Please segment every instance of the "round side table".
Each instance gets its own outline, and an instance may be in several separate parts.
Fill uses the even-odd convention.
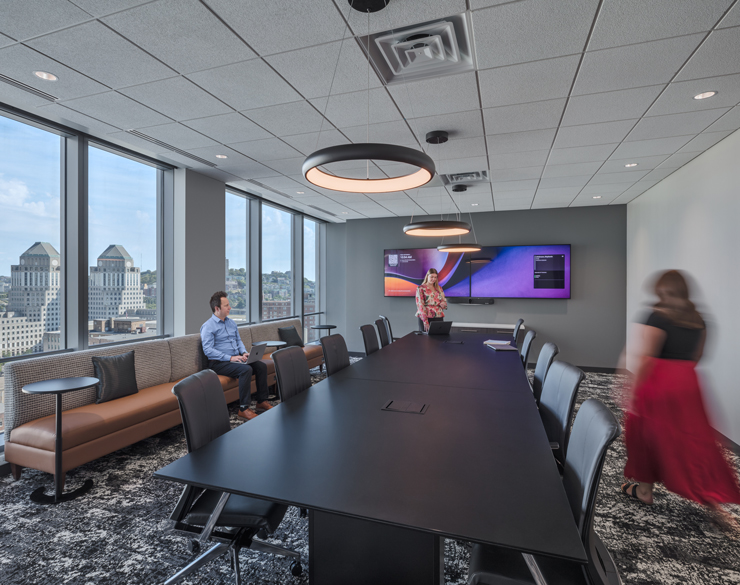
[[[93,485],[93,481],[88,479],[80,488],[70,492],[63,493],[62,486],[63,482],[62,461],[63,450],[62,445],[62,394],[96,385],[99,383],[99,379],[92,377],[73,377],[45,381],[28,384],[22,388],[23,392],[29,394],[56,394],[56,433],[55,456],[55,490],[54,495],[46,495],[44,486],[37,488],[30,496],[31,500],[40,504],[54,504],[75,499],[89,491]]]
[[[336,325],[326,324],[322,324],[324,325],[319,325],[311,326],[310,329],[317,330],[324,330],[328,332],[323,336],[327,336],[331,334],[331,330],[337,328],[337,326]],[[319,333],[320,338],[323,337]]]
[[[267,340],[269,341],[254,342],[253,345],[264,345],[267,347],[282,347],[286,345],[286,342],[282,341],[272,340]]]

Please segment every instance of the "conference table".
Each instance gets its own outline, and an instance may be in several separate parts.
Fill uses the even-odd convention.
[[[409,335],[329,377],[300,394],[154,473],[157,478],[269,500],[309,509],[309,581],[315,584],[392,583],[437,585],[444,582],[444,538],[491,544],[521,551],[530,565],[532,553],[587,563],[587,558],[517,351],[493,351],[482,343],[492,334],[454,333],[446,336]]]

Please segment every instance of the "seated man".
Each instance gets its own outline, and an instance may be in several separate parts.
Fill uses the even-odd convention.
[[[258,416],[248,408],[251,404],[251,382],[253,371],[255,376],[257,389],[256,393],[257,409],[258,414],[273,407],[268,402],[267,367],[261,360],[249,365],[246,363],[249,355],[240,337],[235,322],[228,317],[231,308],[226,292],[218,291],[211,296],[210,304],[213,314],[211,318],[202,325],[200,331],[204,353],[209,360],[208,367],[218,374],[239,379],[239,417],[249,420]]]

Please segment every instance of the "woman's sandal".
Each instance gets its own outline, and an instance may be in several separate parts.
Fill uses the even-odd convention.
[[[641,503],[647,505],[651,505],[651,503],[646,502],[641,499],[636,493],[637,487],[640,483],[628,482],[621,486],[622,493],[629,497],[637,500]]]

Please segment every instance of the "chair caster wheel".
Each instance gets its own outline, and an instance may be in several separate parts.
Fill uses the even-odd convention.
[[[300,512],[299,514],[300,518],[307,518],[308,516],[308,510],[305,508],[300,508]]]
[[[290,569],[293,576],[298,577],[302,575],[302,571],[303,571],[300,561],[293,561],[290,566]]]
[[[188,543],[188,549],[190,553],[195,554],[199,553],[201,548],[200,543],[199,541],[195,539],[191,539]]]

